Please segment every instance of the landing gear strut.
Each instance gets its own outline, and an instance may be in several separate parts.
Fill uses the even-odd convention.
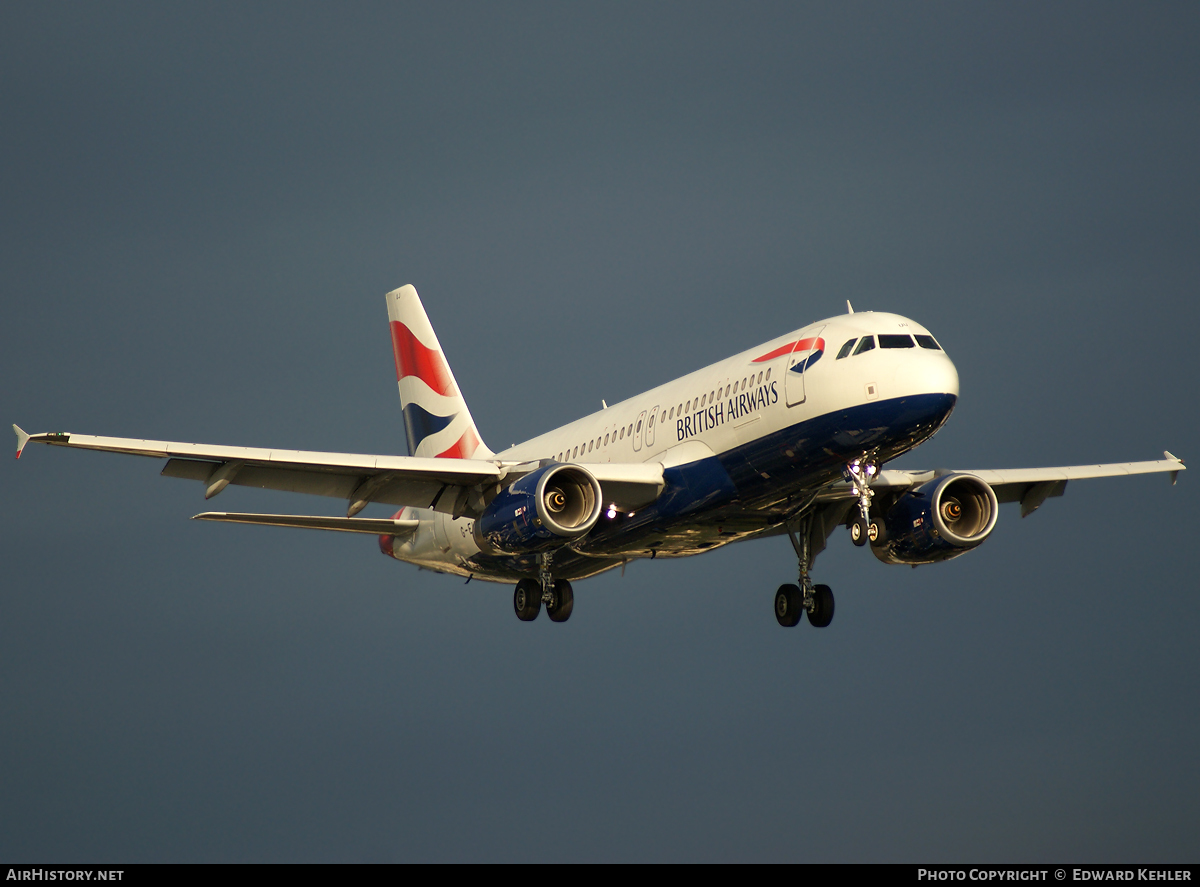
[[[797,555],[799,564],[799,585],[780,585],[775,597],[775,614],[780,626],[789,627],[797,625],[806,611],[812,626],[822,628],[828,626],[833,619],[834,603],[833,595],[829,586],[813,584],[809,575],[811,559],[809,551],[809,539],[812,520],[811,515],[807,514],[798,520],[795,529],[790,523],[785,526]]]
[[[867,455],[847,463],[843,470],[843,475],[850,484],[858,500],[859,515],[850,528],[852,542],[857,546],[863,546],[869,541],[873,543],[878,540],[880,533],[880,525],[870,520],[870,510],[871,500],[874,494],[869,485],[878,474],[878,468]]]
[[[551,574],[552,552],[547,551],[540,554],[539,559],[539,581],[541,589],[541,602],[549,604],[553,593],[553,582]]]

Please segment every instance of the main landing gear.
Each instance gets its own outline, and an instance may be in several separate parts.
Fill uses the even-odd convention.
[[[850,525],[851,540],[855,546],[863,546],[869,541],[873,543],[877,542],[881,533],[881,526],[870,518],[870,510],[871,500],[874,494],[870,487],[870,483],[878,474],[878,468],[868,455],[848,463],[843,470],[843,475],[850,484],[858,500],[859,517]]]
[[[799,585],[788,584],[780,586],[775,596],[774,607],[777,620],[782,627],[795,627],[807,612],[810,625],[819,628],[827,627],[831,623],[834,613],[834,596],[828,585],[814,585],[809,575],[810,558],[809,553],[809,539],[811,516],[806,515],[798,521],[799,535],[791,525],[787,526],[788,534],[798,557],[799,565]]]
[[[552,559],[551,553],[547,552],[540,556],[539,580],[527,578],[520,580],[517,584],[514,593],[514,609],[519,620],[528,622],[536,619],[540,612],[542,605],[545,604],[548,617],[554,622],[564,622],[568,620],[573,610],[573,590],[570,582],[564,579],[556,580],[552,579],[550,571]]]

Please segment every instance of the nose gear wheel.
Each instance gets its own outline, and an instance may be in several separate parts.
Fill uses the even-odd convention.
[[[878,476],[879,468],[869,454],[853,460],[843,467],[843,476],[850,485],[857,499],[859,515],[850,526],[851,541],[857,546],[864,546],[868,541],[876,543],[881,533],[881,527],[870,519],[870,507],[874,493],[870,486],[872,481]]]

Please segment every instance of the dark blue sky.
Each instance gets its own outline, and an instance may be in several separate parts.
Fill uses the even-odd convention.
[[[405,452],[382,295],[403,282],[417,286],[485,439],[499,448],[853,304],[910,315],[930,327],[958,363],[963,396],[948,426],[903,466],[1012,467],[1158,458],[1163,449],[1199,459],[1200,117],[1200,9],[1194,4],[496,4],[32,5],[0,5],[0,236],[4,421],[42,430],[359,452]],[[788,541],[768,540],[580,582],[570,623],[518,623],[507,587],[434,576],[381,557],[372,538],[188,522],[205,507],[200,485],[158,477],[158,461],[34,447],[0,473],[0,710],[0,858],[15,860],[1196,860],[1200,846],[1200,659],[1193,541],[1200,530],[1187,475],[1078,482],[1026,521],[1008,505],[991,540],[961,560],[917,570],[884,566],[837,533],[815,571],[839,596],[832,628],[781,630],[770,611],[774,588],[796,574]],[[336,502],[229,488],[214,507],[335,514]]]

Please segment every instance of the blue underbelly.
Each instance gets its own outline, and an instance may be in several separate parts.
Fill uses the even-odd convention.
[[[577,546],[578,550],[562,549],[554,555],[554,574],[567,579],[591,575],[607,567],[596,558],[646,555],[648,551],[691,553],[697,550],[684,544],[677,550],[670,543],[672,538],[687,538],[686,525],[719,518],[722,513],[761,512],[765,521],[796,506],[813,489],[841,478],[842,468],[851,459],[871,451],[880,464],[901,455],[931,437],[947,419],[956,402],[955,394],[922,394],[859,405],[817,416],[711,457],[664,470],[665,487],[656,502],[631,516],[603,514],[596,526]],[[506,578],[537,573],[536,556],[475,557],[480,574]]]

